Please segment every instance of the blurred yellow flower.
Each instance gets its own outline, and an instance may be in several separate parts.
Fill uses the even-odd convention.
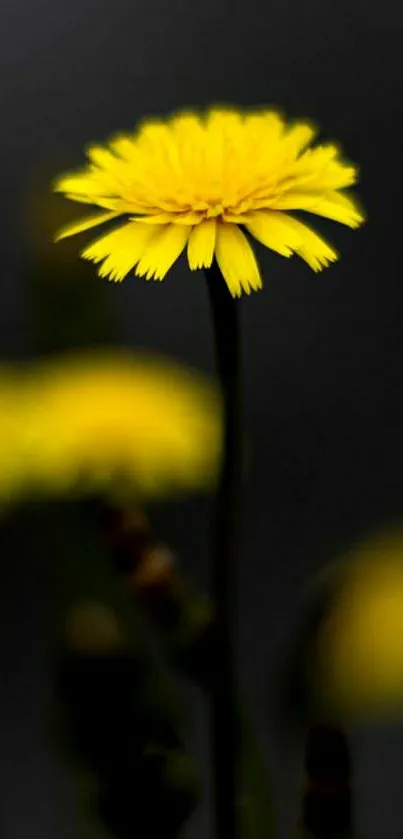
[[[19,438],[9,450],[9,468],[4,481],[11,485],[13,476],[21,491],[64,494],[71,491],[102,490],[118,493],[126,486],[143,497],[151,497],[206,488],[214,480],[218,466],[221,446],[221,415],[218,395],[202,376],[191,373],[176,365],[143,356],[120,352],[96,353],[71,355],[32,366],[21,380],[16,421]],[[0,423],[12,425],[13,414],[2,413]]]
[[[317,660],[326,697],[325,705],[330,705],[339,712],[364,718],[368,715],[403,713],[403,534],[388,535],[363,545],[350,557],[343,570],[333,605],[317,640]]]
[[[0,368],[0,500],[11,501],[14,497],[19,495],[25,469],[23,447],[23,435],[24,429],[21,421],[19,377],[17,371],[4,365]]]
[[[288,125],[276,111],[243,112],[213,107],[205,115],[183,112],[165,121],[146,121],[135,134],[117,136],[104,147],[94,145],[88,148],[89,163],[82,171],[61,176],[53,187],[71,200],[101,207],[104,212],[70,225],[59,232],[58,240],[120,217],[122,224],[84,249],[81,256],[100,264],[99,275],[121,282],[130,271],[147,279],[162,280],[186,247],[190,270],[211,266],[214,256],[233,297],[261,288],[262,282],[254,253],[240,225],[265,246],[286,257],[297,254],[316,272],[337,259],[337,252],[311,229],[287,212],[304,211],[331,219],[356,229],[363,221],[363,214],[354,200],[341,191],[354,184],[357,178],[356,168],[342,160],[338,147],[332,143],[309,148],[316,132],[310,123],[300,122]]]

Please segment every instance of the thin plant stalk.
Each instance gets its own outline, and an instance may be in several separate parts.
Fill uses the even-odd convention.
[[[214,810],[216,839],[237,839],[239,832],[238,806],[239,727],[237,676],[237,639],[236,630],[237,556],[239,544],[240,492],[242,456],[240,378],[240,344],[238,322],[238,301],[232,298],[216,263],[206,271],[211,308],[215,345],[217,371],[222,390],[224,417],[224,438],[222,467],[216,495],[214,545],[212,554],[211,585],[215,616],[211,690],[212,751]]]

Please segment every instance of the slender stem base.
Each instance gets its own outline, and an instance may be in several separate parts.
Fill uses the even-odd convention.
[[[216,618],[215,627],[213,673],[211,696],[213,783],[215,814],[216,839],[236,839],[239,832],[237,813],[238,787],[239,733],[237,701],[236,628],[237,551],[239,539],[237,533],[240,512],[239,497],[242,459],[240,417],[240,353],[237,316],[237,301],[232,298],[217,265],[213,264],[206,272],[211,304],[216,350],[217,367],[223,395],[224,419],[224,447],[222,469],[216,499],[215,542],[212,560],[212,593]]]

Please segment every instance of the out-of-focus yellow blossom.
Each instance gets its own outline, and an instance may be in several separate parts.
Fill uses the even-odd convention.
[[[341,569],[331,608],[317,638],[316,657],[321,686],[325,707],[332,707],[339,713],[360,718],[389,714],[403,716],[403,533],[387,535],[361,546]]]
[[[84,355],[72,354],[24,369],[24,376],[15,379],[15,392],[0,415],[0,423],[10,432],[4,442],[3,460],[6,466],[0,491],[4,500],[14,486],[15,492],[60,494],[96,490],[118,493],[126,487],[145,498],[206,488],[214,479],[218,468],[221,446],[221,416],[220,401],[215,389],[200,376],[168,362],[123,352],[97,352]],[[12,438],[12,445],[5,445]]]
[[[190,270],[209,267],[215,257],[232,296],[260,289],[262,282],[254,253],[241,227],[265,246],[285,257],[297,254],[316,272],[337,259],[337,253],[325,240],[288,212],[303,211],[328,218],[356,229],[363,221],[363,213],[353,198],[343,191],[357,180],[357,169],[343,160],[338,147],[332,143],[310,147],[317,131],[306,121],[289,124],[275,111],[242,112],[227,108],[212,108],[203,115],[185,112],[164,120],[143,122],[136,133],[115,137],[105,146],[92,145],[88,149],[89,162],[84,170],[59,177],[54,188],[73,201],[101,207],[102,212],[68,226],[59,232],[58,239],[84,231],[113,220],[121,223],[84,249],[80,255],[100,265],[99,274],[119,282],[132,271],[147,279],[162,280],[185,248]]]
[[[24,430],[23,413],[21,409],[21,382],[18,370],[3,364],[0,369],[0,501],[10,501],[16,496],[18,497],[21,490],[21,485],[24,481],[25,468],[24,455]]]

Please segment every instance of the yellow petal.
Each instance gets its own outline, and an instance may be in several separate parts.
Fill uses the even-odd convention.
[[[316,130],[313,126],[306,123],[297,123],[289,129],[283,140],[284,148],[293,155],[297,155],[301,153],[311,141],[316,134]]]
[[[98,263],[104,260],[99,272],[100,276],[109,278],[118,282],[122,280],[141,258],[149,242],[162,230],[163,226],[158,227],[138,224],[134,222],[130,222],[113,231],[94,242],[81,253],[82,257]]]
[[[349,196],[334,192],[325,193],[324,195],[318,196],[314,191],[310,192],[300,192],[292,190],[277,198],[272,206],[274,210],[300,210],[305,211],[328,218],[356,229],[364,220],[364,216],[355,202]]]
[[[157,225],[164,226],[168,223],[171,223],[173,214],[168,212],[158,213],[152,214],[145,216],[131,217],[130,221],[142,224],[153,225]]]
[[[321,238],[309,228],[302,223],[284,213],[263,210],[254,214],[250,213],[246,217],[245,227],[252,235],[266,246],[286,257],[296,253],[307,262],[314,271],[319,271],[338,258],[336,252]]]
[[[90,204],[94,203],[93,198],[94,197],[87,195],[89,194],[83,194],[67,193],[63,196],[68,199],[79,203]]]
[[[78,203],[91,204],[95,204],[100,207],[107,209],[111,211],[115,211],[119,214],[136,213],[144,213],[148,212],[148,208],[138,202],[130,201],[130,202],[120,198],[110,198],[98,197],[68,193],[65,197]]]
[[[136,269],[137,276],[144,276],[148,279],[162,280],[168,271],[182,252],[188,240],[190,233],[190,228],[184,225],[170,224],[172,225],[165,225],[163,230],[149,241]],[[155,230],[154,226],[146,227],[150,230]]]
[[[138,150],[135,141],[126,135],[117,135],[109,143],[111,149],[125,161],[131,161],[136,158],[138,158]]]
[[[192,226],[200,223],[203,217],[201,212],[184,212],[180,213],[171,213],[171,220],[178,224],[187,225]]]
[[[53,187],[53,191],[68,194],[87,196],[95,203],[94,197],[108,194],[112,196],[116,190],[116,182],[112,180],[110,175],[101,177],[102,173],[95,174],[88,168],[77,174],[63,176],[54,182]]]
[[[170,142],[170,125],[160,120],[152,120],[150,121],[144,121],[140,127],[137,135],[136,142],[138,148],[150,150],[154,153],[155,151],[159,152],[162,147],[165,148]]]
[[[248,130],[248,133],[256,138],[263,138],[270,143],[267,148],[278,143],[283,138],[285,127],[285,123],[283,118],[278,112],[272,111],[266,111],[268,112],[247,114],[245,117],[245,124]]]
[[[240,225],[245,224],[245,220],[249,217],[250,213],[246,212],[236,213],[228,211],[224,211],[221,217],[222,221],[226,223]]]
[[[353,199],[346,195],[335,192],[325,195],[313,206],[308,209],[310,213],[322,216],[336,221],[354,229],[360,226],[365,220],[365,216]]]
[[[91,145],[86,149],[88,158],[98,167],[102,169],[111,169],[116,170],[120,162],[116,156],[108,149],[104,147],[95,145]]]
[[[194,227],[190,235],[187,252],[190,270],[196,270],[205,267],[210,267],[213,259],[216,239],[216,219],[209,219]]]
[[[348,188],[357,182],[358,172],[358,168],[346,164],[341,161],[333,161],[327,168],[327,169],[320,178],[320,183],[323,190],[336,190]]]
[[[253,290],[259,290],[262,286],[262,282],[254,253],[245,236],[237,226],[224,223],[218,223],[215,253],[219,267],[233,297],[240,297],[243,291],[249,294]]]
[[[338,254],[329,244],[307,226],[286,214],[282,214],[282,218],[286,221],[291,234],[300,236],[301,244],[294,251],[316,272],[322,271],[322,269],[338,259]]]
[[[97,226],[121,215],[121,213],[115,212],[109,212],[107,213],[103,213],[83,219],[81,221],[72,223],[62,228],[57,234],[54,241],[57,242],[64,238],[74,235]]]
[[[297,161],[294,168],[295,183],[297,190],[306,188],[319,190],[321,193],[346,188],[354,184],[357,178],[357,168],[344,161],[341,157],[337,146],[330,144],[306,150]]]
[[[282,213],[262,210],[255,213],[250,213],[246,215],[247,220],[244,224],[249,233],[264,245],[285,257],[289,257],[301,247],[303,242],[301,235],[288,224],[288,217]]]
[[[301,189],[291,189],[280,194],[270,203],[270,207],[273,211],[294,210],[300,210],[310,212],[315,205],[322,200],[322,194],[316,190],[307,188],[305,191],[301,186]]]
[[[192,226],[199,223],[202,217],[201,213],[195,213],[191,212],[187,213],[163,212],[162,213],[152,214],[145,216],[141,216],[137,218],[133,218],[132,220],[142,222],[146,224],[165,224],[172,223]]]

